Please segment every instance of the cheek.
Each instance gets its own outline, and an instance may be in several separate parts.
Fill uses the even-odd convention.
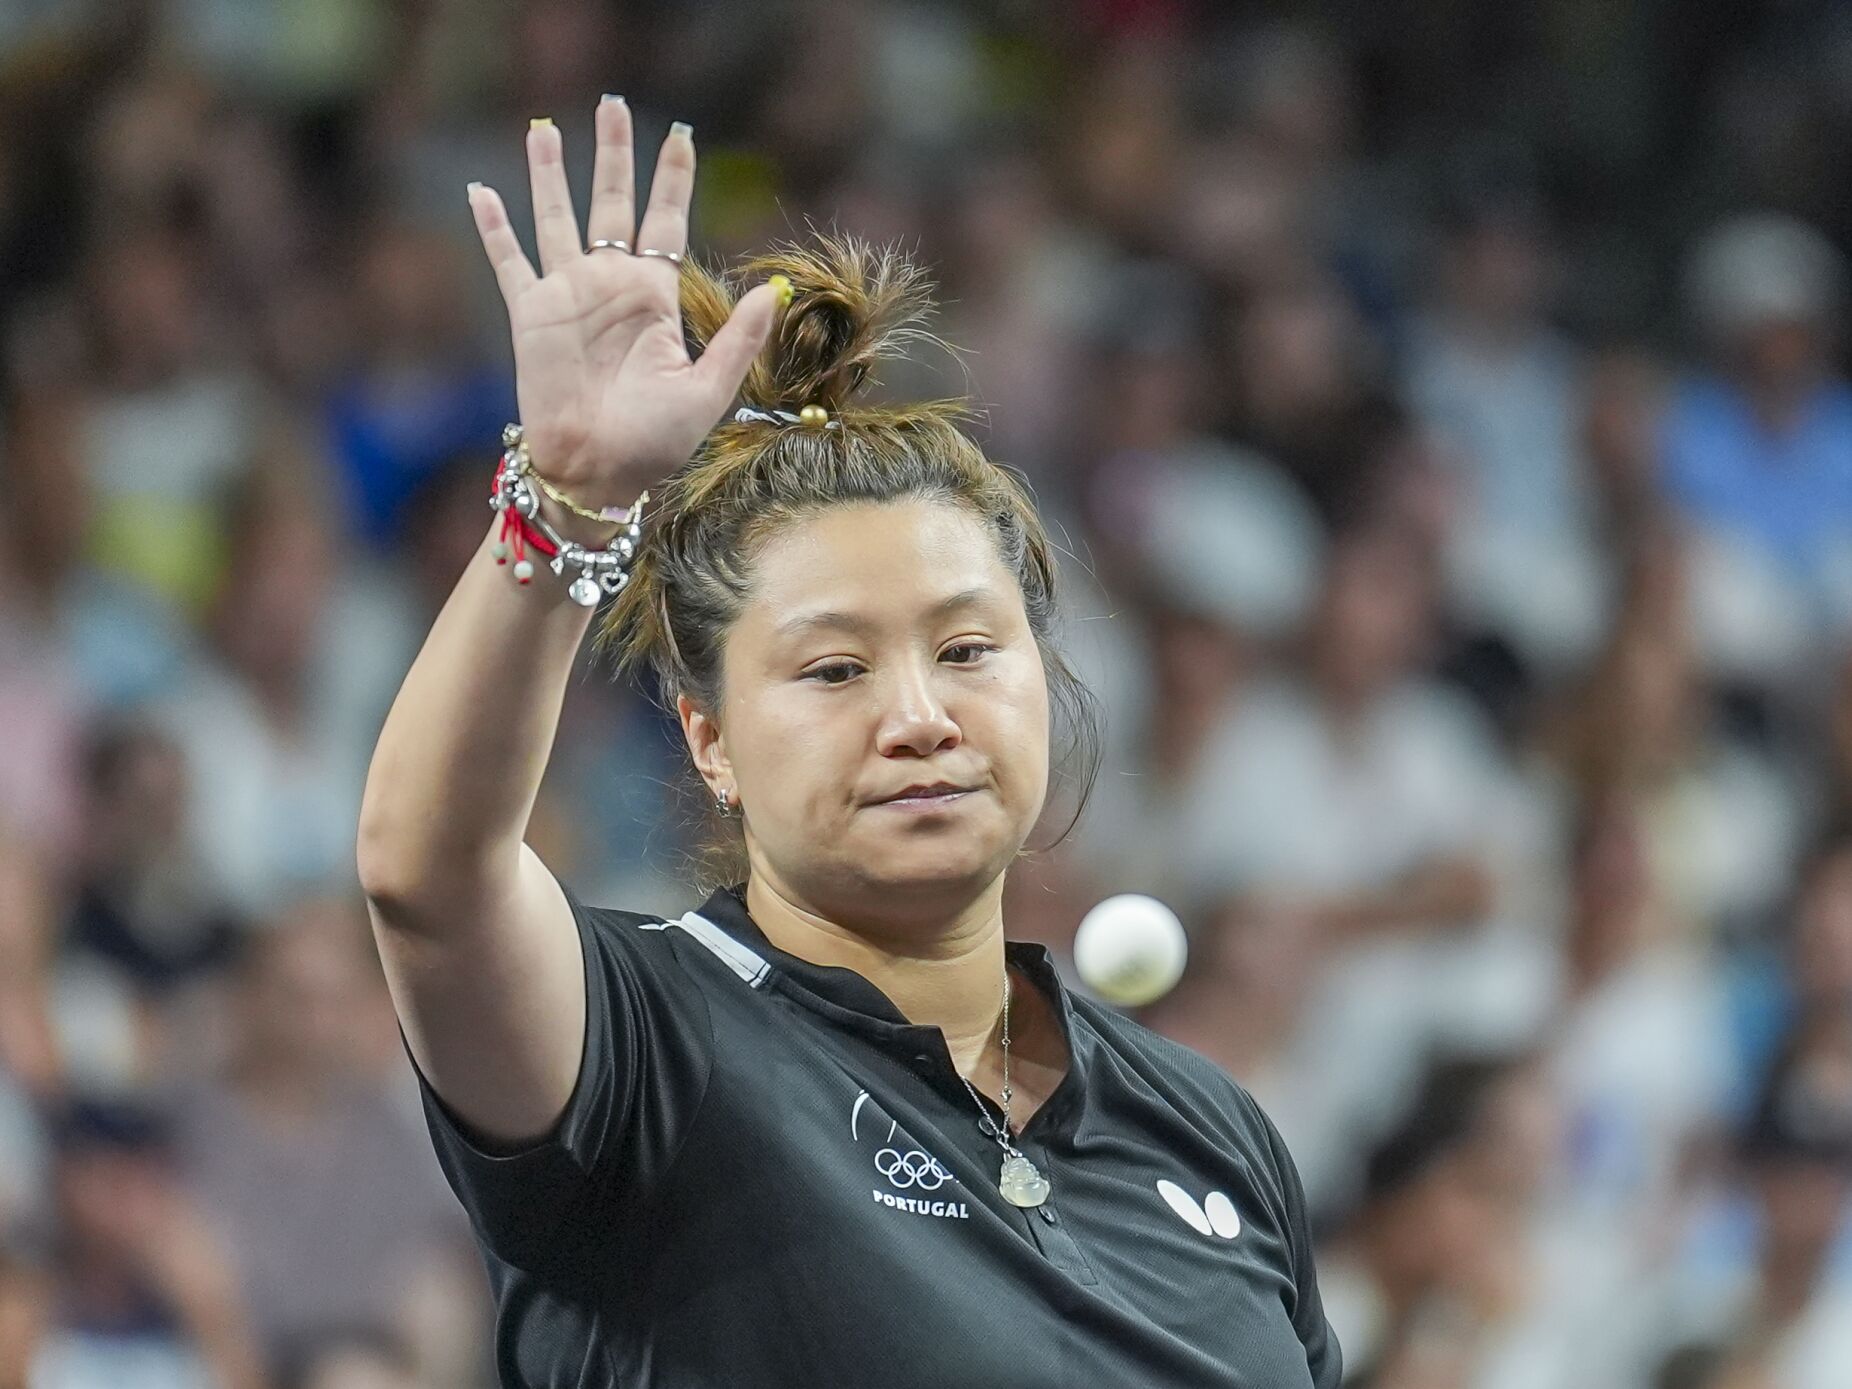
[[[997,678],[972,705],[960,723],[966,734],[992,762],[1000,778],[1039,791],[1046,779],[1049,758],[1050,702],[1045,678],[1039,659],[1029,658],[999,670]]]
[[[807,692],[797,691],[789,698],[771,698],[756,703],[749,713],[736,709],[729,726],[728,751],[744,795],[800,812],[815,806],[842,802],[855,784],[868,745],[867,725],[858,712],[830,707],[830,701],[804,697]]]

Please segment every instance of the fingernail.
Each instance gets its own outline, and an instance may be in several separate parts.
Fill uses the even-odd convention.
[[[791,282],[788,277],[782,274],[773,274],[767,282],[774,288],[779,308],[788,308],[794,297],[794,290]]]
[[[553,122],[551,117],[538,117],[530,119],[530,129],[538,129],[551,126]]]
[[[692,140],[692,125],[683,121],[676,121],[670,126],[670,135],[679,134]]]
[[[602,102],[607,103],[624,104],[625,98],[621,95],[610,93],[605,93],[602,97]]]
[[[481,181],[476,181],[472,180],[467,185],[468,192],[473,193],[481,189],[483,185]]]

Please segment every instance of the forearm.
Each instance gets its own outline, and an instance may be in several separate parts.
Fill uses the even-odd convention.
[[[599,189],[590,223],[581,231],[565,175],[559,130],[546,120],[533,122],[526,138],[541,273],[523,252],[499,193],[477,182],[468,187],[469,207],[509,312],[520,419],[536,473],[581,508],[631,507],[648,487],[668,478],[697,451],[735,396],[793,290],[782,275],[742,295],[693,360],[681,319],[681,276],[665,273],[663,257],[683,254],[696,156],[689,127],[677,122],[660,150],[650,201],[637,224],[630,174],[632,130],[628,106],[612,97],[597,107]],[[515,882],[522,842],[555,735],[565,689],[593,612],[569,600],[565,586],[542,565],[528,587],[492,559],[492,532],[485,537],[429,634],[381,730],[363,795],[357,846],[361,883],[374,905],[427,905],[441,914],[449,902],[481,898],[481,886]],[[619,532],[542,499],[541,511],[564,537],[601,549]],[[619,241],[650,249],[652,256],[612,253]],[[586,234],[611,246],[586,250]]]
[[[499,520],[479,546],[435,622],[394,701],[376,744],[362,801],[357,854],[361,884],[377,900],[397,900],[458,877],[512,871],[555,737],[564,694],[593,611],[568,599],[563,582],[539,562],[531,584],[522,585],[492,556]],[[599,538],[575,533],[572,538],[600,544]]]

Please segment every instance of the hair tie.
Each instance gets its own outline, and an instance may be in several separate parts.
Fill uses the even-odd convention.
[[[820,405],[811,404],[803,407],[799,413],[794,414],[788,411],[766,411],[747,406],[740,407],[733,416],[736,423],[759,421],[781,425],[799,424],[815,428],[840,429],[840,421],[831,418],[826,408]]]

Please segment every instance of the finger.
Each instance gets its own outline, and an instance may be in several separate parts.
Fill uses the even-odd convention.
[[[726,322],[714,335],[692,368],[692,376],[717,412],[735,397],[748,370],[766,342],[780,306],[780,291],[768,282],[756,287],[740,299]]]
[[[549,118],[541,118],[530,125],[526,143],[535,220],[536,240],[542,273],[548,273],[563,266],[584,252],[564,168],[562,137]]]
[[[479,183],[471,183],[469,190],[469,202],[477,230],[505,301],[511,304],[515,296],[537,278],[514,232],[499,194],[494,189]]]
[[[620,240],[632,243],[635,231],[633,130],[630,110],[622,97],[608,96],[601,101],[594,118],[597,137],[591,205],[588,216],[588,240]]]
[[[637,249],[649,248],[680,253],[685,252],[688,239],[688,213],[695,172],[695,155],[691,127],[682,122],[675,122],[661,149],[651,184],[648,206],[638,233]]]

